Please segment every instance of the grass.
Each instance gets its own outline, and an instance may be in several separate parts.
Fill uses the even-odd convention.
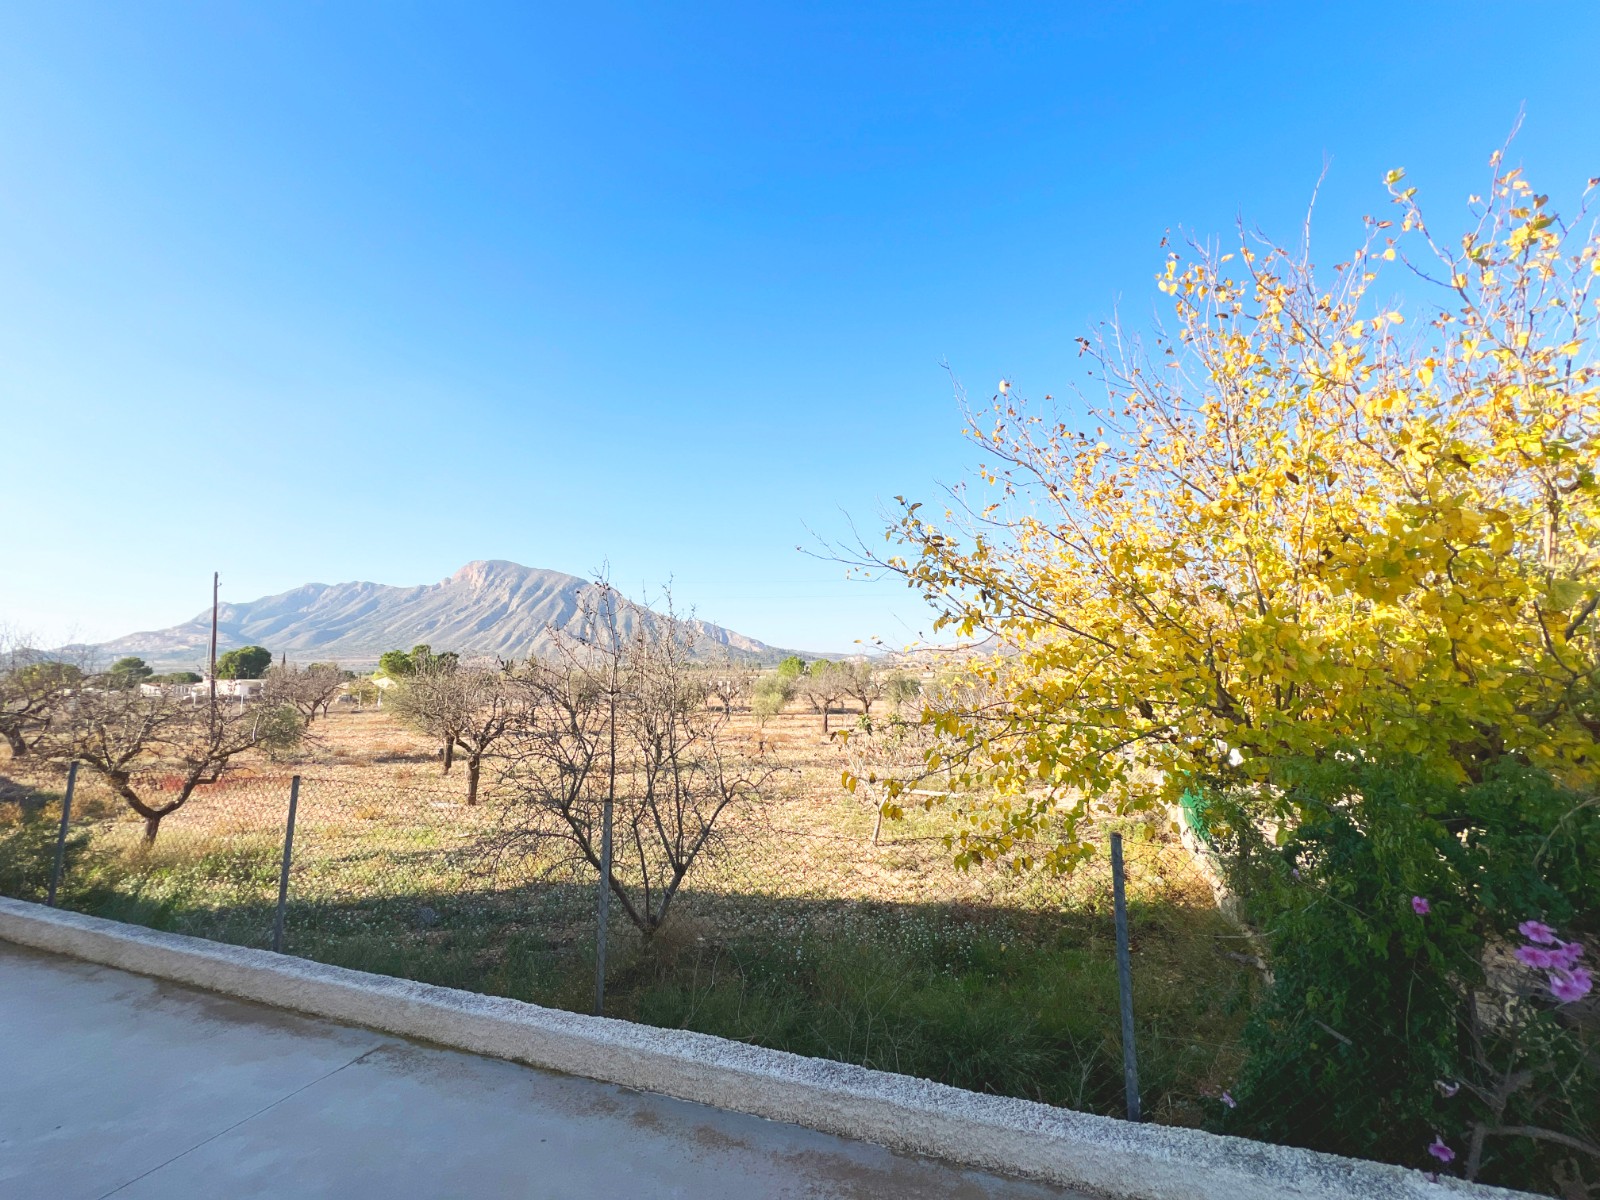
[[[882,845],[871,844],[872,811],[838,789],[838,752],[820,738],[815,718],[786,713],[768,726],[765,739],[790,769],[783,792],[746,820],[724,856],[697,866],[667,925],[648,942],[619,921],[609,933],[607,1013],[1095,1112],[1122,1112],[1122,1067],[1108,874],[1099,862],[1069,880],[953,868],[935,816],[919,813],[887,827]],[[137,820],[91,780],[81,780],[62,903],[79,911],[237,944],[269,945],[277,888],[288,774],[303,774],[287,930],[289,952],[320,961],[582,1011],[593,1005],[595,884],[576,873],[544,875],[545,862],[489,866],[471,848],[497,817],[493,803],[467,809],[458,774],[441,780],[429,746],[378,714],[344,712],[321,724],[318,743],[298,763],[261,762],[229,784],[201,791],[146,847]],[[1253,973],[1226,955],[1236,938],[1181,848],[1153,827],[1128,828],[1136,1026],[1145,1109],[1160,1121],[1195,1125],[1207,1117],[1238,1063],[1237,1036],[1251,999]],[[59,814],[51,780],[34,780],[27,804],[0,803],[0,892],[37,898]]]

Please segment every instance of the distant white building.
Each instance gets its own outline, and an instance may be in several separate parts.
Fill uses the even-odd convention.
[[[266,681],[262,679],[217,679],[216,684],[216,694],[220,697],[224,696],[247,700],[258,698],[262,693]],[[209,695],[209,682],[205,681],[194,686],[196,695]]]
[[[148,697],[156,697],[165,696],[183,699],[189,698],[194,695],[197,689],[202,689],[204,685],[191,683],[151,683],[146,682],[138,684],[141,695]]]

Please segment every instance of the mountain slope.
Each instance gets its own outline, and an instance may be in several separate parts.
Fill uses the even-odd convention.
[[[284,593],[241,604],[222,604],[218,613],[219,651],[257,643],[296,662],[330,661],[353,667],[372,665],[383,651],[426,642],[435,649],[519,659],[551,652],[558,633],[577,636],[597,585],[580,577],[496,560],[471,562],[438,584],[402,587],[363,582],[307,584]],[[206,658],[210,634],[209,609],[188,622],[164,630],[139,632],[91,648],[104,658],[138,655],[157,668],[192,667]],[[775,662],[786,652],[708,622],[695,621],[702,655],[728,653],[757,662]],[[641,623],[648,629],[661,618],[649,609],[628,603],[620,612],[624,635],[631,635]]]

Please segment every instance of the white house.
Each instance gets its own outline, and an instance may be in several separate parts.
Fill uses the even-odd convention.
[[[139,690],[142,696],[155,697],[165,696],[186,699],[191,697],[197,688],[203,688],[202,684],[184,683],[163,683],[159,684],[144,682],[139,684]]]
[[[224,696],[238,698],[244,700],[255,699],[260,696],[265,686],[265,681],[261,679],[217,679],[216,684],[216,693],[219,697]],[[206,695],[209,691],[209,683],[203,682],[194,686],[198,695]]]

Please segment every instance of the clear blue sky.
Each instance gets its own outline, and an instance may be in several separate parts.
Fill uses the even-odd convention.
[[[1154,312],[1164,230],[1228,233],[1238,215],[1292,238],[1326,155],[1332,162],[1317,221],[1329,262],[1359,236],[1359,214],[1382,208],[1382,172],[1403,165],[1438,212],[1460,205],[1525,102],[1528,124],[1514,151],[1539,185],[1565,199],[1600,170],[1600,5],[1442,3],[779,5],[67,3],[9,3],[0,14],[0,475],[4,479],[0,619],[49,637],[107,637],[186,619],[205,606],[213,567],[237,601],[311,581],[433,582],[472,558],[498,557],[584,574],[605,560],[627,589],[673,577],[680,604],[774,644],[836,650],[871,634],[903,642],[926,624],[918,602],[898,590],[844,582],[842,568],[795,552],[852,517],[870,530],[894,493],[931,497],[972,463],[941,360],[982,397],[1005,375],[1028,394],[1064,393],[1079,375],[1071,339],[1117,305],[1133,321]]]

